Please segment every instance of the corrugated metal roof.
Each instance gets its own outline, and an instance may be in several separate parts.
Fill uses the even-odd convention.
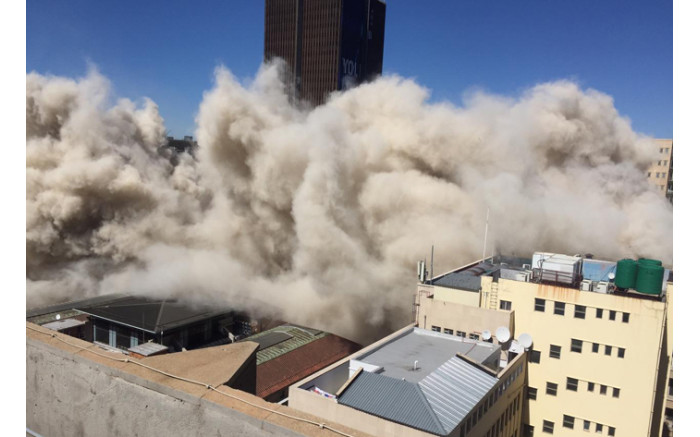
[[[343,393],[338,400],[339,403],[365,412],[380,417],[431,433],[442,435],[446,433],[440,421],[431,408],[425,396],[417,384],[363,371]]]
[[[477,368],[457,357],[453,357],[418,383],[420,387],[446,433],[450,433],[469,413],[478,403],[497,383],[498,379]]]
[[[147,342],[130,348],[129,347],[128,351],[133,352],[139,354],[143,356],[149,356],[168,350],[168,347],[157,343],[151,342]]]
[[[248,337],[244,340],[258,342],[258,340],[273,333],[283,333],[289,335],[289,338],[285,339],[278,343],[270,345],[263,349],[261,344],[261,348],[257,353],[257,366],[267,361],[289,352],[310,342],[324,337],[329,334],[316,330],[312,330],[293,325],[282,325],[260,333]]]
[[[57,331],[68,329],[73,327],[85,325],[87,323],[84,321],[73,319],[62,319],[64,320],[59,320],[48,323],[42,325],[43,327]]]

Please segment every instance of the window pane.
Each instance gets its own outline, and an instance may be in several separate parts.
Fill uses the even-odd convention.
[[[544,420],[543,423],[543,432],[551,434],[553,434],[554,427],[554,423],[546,420]]]
[[[441,332],[441,328],[437,326],[432,326],[432,331],[437,332]]]
[[[629,318],[630,314],[625,312],[626,313],[623,313],[622,319],[623,323],[627,323],[629,322]]]
[[[503,310],[511,310],[512,303],[509,301],[501,300],[500,303],[500,309]]]
[[[624,358],[625,353],[625,349],[623,348],[618,348],[618,358]]]
[[[577,391],[578,381],[577,379],[567,377],[567,390]]]
[[[597,343],[592,343],[592,352],[594,353],[598,353],[599,349],[599,344]]]
[[[603,427],[602,424],[596,424],[596,432],[602,432]]]
[[[542,299],[535,298],[535,311],[544,312],[545,310],[545,301]]]
[[[537,389],[533,387],[528,387],[528,398],[532,400],[536,400],[537,396]]]
[[[550,395],[555,396],[557,395],[557,391],[558,385],[555,383],[547,382],[546,391],[547,394]]]
[[[613,427],[609,427],[608,430],[608,436],[614,436],[615,434],[615,428]]]
[[[565,315],[565,303],[563,302],[555,302],[554,314],[559,315]]]
[[[613,397],[618,398],[619,398],[620,389],[618,388],[613,388]]]
[[[594,391],[595,384],[592,382],[588,382],[588,391],[592,392],[593,391]]]
[[[590,421],[586,420],[584,420],[583,425],[584,430],[588,431],[590,428]]]
[[[585,319],[586,309],[586,307],[585,306],[577,305],[575,307],[575,313],[574,317],[576,318]]]
[[[453,334],[453,330],[451,329],[449,329],[445,328],[444,331],[445,335],[446,334],[452,335]]]
[[[550,345],[550,353],[549,355],[551,358],[560,359],[561,349],[561,347],[556,345]]]
[[[612,346],[606,345],[605,348],[605,355],[611,355],[612,351]]]
[[[540,363],[540,351],[532,350],[530,353],[529,357],[529,361],[533,363]]]
[[[564,415],[563,418],[563,426],[567,428],[573,429],[574,427],[574,417],[566,415]]]
[[[605,395],[607,392],[607,386],[605,385],[601,385],[600,388],[600,393],[601,395]]]
[[[457,336],[462,337],[466,337],[466,333],[461,331],[457,331]]]
[[[597,308],[596,311],[596,317],[598,318],[602,318],[603,316],[603,309]]]
[[[571,344],[571,350],[572,352],[581,353],[582,351],[582,340],[572,339]]]
[[[609,320],[614,321],[616,317],[616,311],[611,311],[613,310],[609,311]]]

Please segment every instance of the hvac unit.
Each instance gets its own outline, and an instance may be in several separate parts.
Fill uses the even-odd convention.
[[[590,280],[582,280],[581,283],[581,291],[592,291],[592,281]]]
[[[603,293],[607,294],[609,290],[610,283],[606,281],[601,281],[597,283],[596,282],[594,291],[598,293]]]

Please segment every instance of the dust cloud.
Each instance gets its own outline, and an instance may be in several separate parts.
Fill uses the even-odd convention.
[[[595,254],[597,258],[652,257],[672,265],[672,208],[646,181],[646,170],[656,151],[653,141],[632,131],[629,121],[618,114],[611,97],[567,81],[540,84],[511,99],[478,91],[464,96],[462,106],[428,102],[430,92],[413,81],[392,75],[332,96],[326,104],[312,109],[292,107],[285,96],[278,65],[264,65],[248,87],[223,68],[216,69],[214,87],[205,93],[199,109],[196,134],[200,147],[193,157],[184,153],[175,165],[163,148],[166,129],[155,102],[112,99],[109,81],[95,70],[76,80],[31,73],[27,75],[26,119],[27,307],[114,292],[180,299],[192,303],[230,305],[321,329],[366,342],[410,322],[416,260],[428,258],[434,244],[436,274],[477,259],[482,255],[486,209],[490,209],[488,252],[529,255],[535,250]]]

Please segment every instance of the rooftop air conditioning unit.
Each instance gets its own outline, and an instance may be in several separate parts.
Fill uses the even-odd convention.
[[[582,280],[581,283],[581,291],[592,291],[592,281],[590,280]]]
[[[606,281],[599,281],[595,286],[595,287],[594,291],[598,293],[608,293],[609,289],[610,283]]]

